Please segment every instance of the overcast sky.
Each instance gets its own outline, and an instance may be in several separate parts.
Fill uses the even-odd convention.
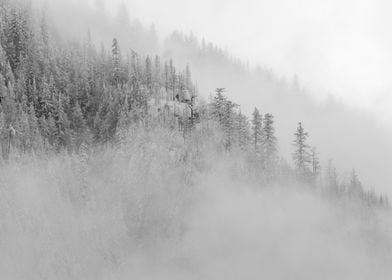
[[[167,33],[176,28],[186,32],[192,31],[197,35],[213,41],[234,54],[251,63],[255,62],[272,68],[276,73],[291,76],[298,73],[301,82],[320,96],[330,93],[353,105],[368,109],[384,118],[388,118],[392,123],[392,80],[390,76],[392,72],[392,33],[390,29],[392,25],[392,2],[387,0],[238,0],[125,0],[132,16],[137,17],[145,24],[155,23],[158,30]],[[112,7],[121,0],[107,1]]]

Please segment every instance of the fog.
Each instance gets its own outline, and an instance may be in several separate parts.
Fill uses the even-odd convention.
[[[38,118],[24,90],[22,70],[6,65],[8,56],[12,58],[13,43],[6,42],[0,57],[0,67],[7,77],[0,76],[1,105],[0,208],[0,278],[9,279],[294,279],[302,280],[325,279],[392,279],[392,212],[384,193],[392,196],[390,168],[392,132],[388,111],[390,44],[385,11],[389,4],[381,1],[294,1],[199,1],[92,1],[34,0],[36,17],[31,30],[38,29],[38,19],[46,18],[50,31],[47,39],[31,36],[31,42],[39,42],[27,57],[42,56],[23,71],[40,77],[41,88],[37,89],[35,77],[28,89],[40,96],[37,108],[43,113]],[[241,135],[236,131],[250,128],[242,123],[237,127],[231,123],[225,127],[213,114],[220,111],[206,105],[216,88],[225,88],[225,93],[249,119],[256,105],[262,114],[273,113],[278,152],[271,160],[249,140],[241,147]],[[153,58],[157,53],[163,61],[172,59],[177,72],[189,65],[199,96],[196,102],[199,118],[188,117],[187,101],[166,97],[177,90],[157,81],[156,92],[148,91],[146,54]],[[309,145],[318,147],[322,166],[318,173],[310,166],[292,166],[293,139],[299,121],[309,134]],[[339,173],[336,186],[331,186],[326,170],[328,159],[332,159]],[[16,31],[0,35],[17,41],[19,13],[12,11]],[[349,175],[354,167],[364,188]],[[76,125],[71,130],[70,120],[80,121],[80,136]],[[227,118],[238,117],[237,111],[228,111]],[[20,105],[13,91],[14,77]],[[27,138],[20,129],[34,132]],[[182,78],[171,73],[174,83]],[[22,124],[14,129],[13,118]],[[113,43],[114,36],[120,41],[119,45]],[[98,47],[91,48],[89,39]]]
[[[190,1],[169,0],[156,2],[151,0],[143,1],[128,0],[124,1],[129,7],[130,13],[148,25],[154,21],[159,29],[167,33],[175,29],[187,32],[193,31],[199,36],[216,43],[253,65],[262,64],[272,68],[282,74],[291,76],[297,73],[306,85],[311,88],[314,96],[323,97],[329,93],[342,100],[360,108],[373,112],[378,118],[392,120],[389,108],[383,102],[391,102],[390,92],[392,85],[388,75],[391,71],[392,57],[390,50],[392,46],[392,38],[388,29],[391,23],[388,12],[392,7],[388,1],[380,0],[341,1],[335,0],[326,2],[310,0],[290,1],[286,0],[270,1],[266,0],[226,1],[214,0]],[[112,8],[117,1],[111,1],[106,5]]]
[[[263,185],[257,180],[251,180],[244,166],[246,158],[213,152],[215,143],[202,143],[204,151],[196,157],[176,133],[158,129],[153,131],[132,133],[116,148],[89,150],[78,156],[60,155],[47,159],[20,159],[1,168],[1,220],[0,265],[2,277],[9,279],[191,279],[369,279],[390,279],[392,272],[390,265],[392,258],[391,219],[390,210],[364,208],[355,202],[328,199],[315,190],[295,184]],[[182,161],[184,153],[190,153],[187,161]]]
[[[243,2],[214,0],[190,1],[167,0],[158,2],[149,0],[145,1],[130,0],[102,1],[96,1],[108,9],[108,13],[115,14],[121,2],[125,3],[132,17],[137,18],[148,27],[153,21],[160,33],[167,34],[176,29],[186,32],[192,31],[199,36],[214,42],[253,65],[260,64],[270,67],[282,74],[290,76],[298,74],[307,86],[311,88],[315,96],[324,97],[329,93],[346,102],[374,113],[381,119],[392,120],[389,109],[384,102],[390,103],[390,93],[392,86],[388,74],[391,70],[392,58],[390,51],[392,47],[392,40],[388,28],[390,21],[387,11],[391,8],[390,3],[384,0],[338,1],[312,1],[308,0],[294,1],[281,0],[277,1],[264,1],[247,0]],[[80,9],[88,3],[94,1],[76,1]],[[52,5],[58,5],[62,0],[51,0]]]

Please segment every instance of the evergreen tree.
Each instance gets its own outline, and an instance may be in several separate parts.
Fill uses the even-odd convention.
[[[176,70],[173,64],[173,62],[170,58],[169,65],[169,88],[172,92],[172,94],[173,100],[179,99],[177,98],[179,97],[176,93],[177,79]]]
[[[227,108],[226,107],[227,102],[228,102],[226,97],[224,94],[225,89],[223,88],[217,88],[216,90],[216,94],[213,100],[212,107],[212,115],[216,119],[221,126],[223,124],[224,118],[226,111]]]
[[[250,142],[249,126],[249,122],[247,117],[243,114],[240,111],[236,116],[236,121],[235,125],[236,125],[235,129],[237,134],[237,142],[239,146],[243,150],[247,148]]]
[[[50,112],[49,115],[49,116],[46,122],[47,123],[44,123],[45,135],[47,137],[49,145],[50,146],[46,148],[49,149],[52,147],[55,149],[58,149],[60,142],[58,138],[58,130],[55,119],[54,118]]]
[[[151,61],[149,57],[147,57],[145,63],[145,73],[144,75],[145,79],[145,83],[147,87],[150,91],[151,93],[153,86],[153,78],[152,65]]]
[[[161,62],[159,56],[156,56],[155,58],[154,65],[153,82],[154,88],[156,89],[160,89],[162,85],[162,79],[161,74],[162,76],[161,69]]]
[[[1,44],[0,45],[0,74],[1,74],[3,78],[7,75],[8,59],[6,55],[6,53],[3,48]]]
[[[29,137],[29,132],[30,134],[29,127],[28,116],[26,112],[20,108],[19,108],[16,121],[12,124],[12,130],[10,127],[10,131],[13,130],[16,132],[12,133],[14,137],[14,145],[17,151],[24,154],[28,152],[28,149],[30,145],[29,141],[28,143]]]
[[[5,85],[5,82],[3,77],[1,73],[0,74],[0,105],[3,102],[5,102],[5,99],[7,95],[7,91],[8,91]]]
[[[21,60],[25,57],[27,49],[27,38],[28,34],[26,12],[25,7],[12,7],[9,17],[8,26],[6,34],[6,50],[7,54],[12,70],[15,71],[20,66]]]
[[[42,42],[42,46],[41,50],[43,55],[43,58],[47,61],[49,60],[50,52],[50,48],[49,44],[50,40],[50,36],[48,26],[46,14],[46,11],[44,11],[44,12],[41,19],[40,26],[40,35]]]
[[[234,140],[234,108],[238,105],[230,101],[227,101],[224,105],[224,112],[222,121],[221,125],[225,136],[224,143],[226,150],[230,150],[233,144]]]
[[[7,149],[7,125],[5,117],[3,112],[1,110],[0,112],[0,155],[2,159],[4,159],[8,158]]]
[[[361,182],[359,180],[355,170],[353,169],[350,176],[350,180],[348,188],[348,194],[352,197],[354,197],[358,199],[362,197],[363,193],[363,190]]]
[[[42,140],[39,128],[38,122],[33,104],[30,104],[28,110],[27,114],[28,114],[29,134],[28,136],[30,145],[29,150],[31,152],[36,151],[40,151],[42,147]]]
[[[294,143],[295,150],[293,154],[293,158],[297,172],[298,175],[305,179],[305,177],[309,175],[309,165],[310,161],[309,146],[307,143],[308,134],[304,129],[301,122],[300,123],[299,121],[297,130],[294,135],[295,135],[295,139],[293,145]]]
[[[70,142],[70,122],[68,116],[66,112],[66,108],[67,99],[60,93],[58,93],[56,99],[54,114],[53,114],[56,125],[57,130],[56,131],[55,136],[57,139],[56,143],[57,142],[59,146],[57,147],[59,150],[63,148],[66,148]]]
[[[116,38],[113,39],[112,50],[112,84],[115,86],[119,86],[122,77],[121,76],[121,57],[120,48],[118,42]]]
[[[169,83],[170,76],[169,71],[169,67],[166,61],[164,64],[164,82],[165,90],[168,94],[169,90],[169,89],[170,81]]]
[[[320,162],[318,153],[316,148],[314,146],[311,150],[310,155],[311,159],[311,163],[313,180],[316,184],[317,179],[319,175],[321,166],[320,167]]]
[[[275,135],[274,120],[273,115],[271,114],[265,114],[263,120],[262,134],[262,138],[264,150],[264,155],[267,167],[268,166],[273,165],[276,159],[277,147],[276,148],[277,143],[277,139]]]
[[[262,153],[264,148],[262,145],[263,141],[262,122],[262,116],[257,108],[255,108],[253,113],[252,126],[252,140],[255,151],[259,153]]]
[[[73,107],[72,111],[72,115],[70,123],[70,128],[72,131],[73,135],[73,141],[77,149],[82,143],[85,137],[85,135],[87,131],[87,126],[80,106],[77,102]]]

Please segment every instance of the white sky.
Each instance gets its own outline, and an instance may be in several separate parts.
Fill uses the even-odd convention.
[[[192,31],[197,35],[212,41],[234,54],[252,63],[255,62],[272,68],[276,73],[291,76],[298,73],[301,83],[322,97],[328,92],[353,105],[368,109],[380,115],[380,118],[392,120],[392,29],[392,1],[384,0],[221,0],[140,0],[123,0],[129,7],[131,16],[137,17],[145,24],[155,23],[158,30],[167,33],[175,29],[187,32]],[[113,6],[122,0],[109,1]]]

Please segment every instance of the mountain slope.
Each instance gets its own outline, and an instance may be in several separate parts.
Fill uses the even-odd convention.
[[[389,174],[389,162],[392,157],[392,149],[390,145],[392,138],[392,130],[367,113],[343,104],[331,97],[323,101],[317,100],[305,89],[298,82],[298,78],[294,77],[291,81],[280,77],[267,68],[250,69],[237,60],[232,58],[228,53],[209,43],[199,42],[195,37],[176,32],[165,41],[166,54],[173,57],[177,63],[189,63],[201,94],[207,97],[217,87],[223,87],[227,89],[228,96],[242,106],[243,111],[250,115],[256,105],[264,112],[269,112],[276,115],[278,139],[287,139],[279,142],[281,153],[288,157],[292,150],[290,139],[297,122],[302,121],[310,132],[312,144],[319,148],[325,167],[327,159],[333,159],[340,168],[347,171],[354,167],[358,170],[366,184],[384,192],[391,193],[392,178]]]

